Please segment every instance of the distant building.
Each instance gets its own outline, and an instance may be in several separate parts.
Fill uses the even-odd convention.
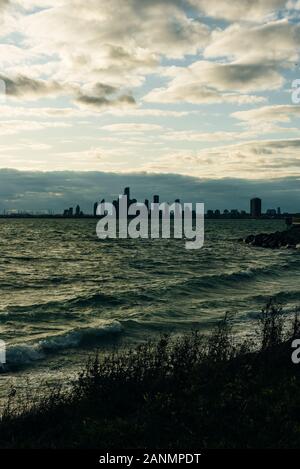
[[[251,215],[253,218],[257,218],[261,217],[262,211],[262,200],[259,198],[252,198],[250,202],[250,211]]]
[[[216,209],[214,213],[215,216],[220,216],[221,213],[219,209]]]
[[[130,187],[126,187],[124,190],[124,195],[127,196],[128,200],[130,200]]]
[[[279,206],[277,209],[277,215],[280,216],[281,214],[281,209]]]
[[[231,209],[231,210],[230,212],[231,216],[235,217],[239,215],[239,211],[236,209]]]
[[[277,215],[277,211],[274,209],[268,209],[266,213],[268,216],[272,216],[273,217]]]
[[[78,204],[76,207],[75,214],[78,218],[81,214],[80,206]]]
[[[72,217],[73,215],[73,207],[68,208],[70,209],[65,209],[63,213],[63,216],[66,217]]]
[[[93,208],[93,214],[95,218],[97,215],[98,202],[95,202]]]
[[[153,203],[157,203],[158,205],[159,201],[159,195],[154,195],[153,199]]]

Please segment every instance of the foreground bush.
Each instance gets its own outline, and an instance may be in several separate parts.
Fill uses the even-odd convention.
[[[232,321],[230,315],[226,316],[208,337],[195,332],[179,337],[162,336],[157,342],[149,342],[134,349],[126,350],[103,357],[99,355],[90,360],[70,390],[66,391],[59,389],[42,398],[38,403],[20,404],[12,394],[0,422],[0,447],[29,448],[49,447],[98,448],[104,449],[123,448],[195,448],[199,449],[212,448],[300,447],[300,367],[291,363],[291,340],[299,336],[299,322],[297,316],[290,326],[284,319],[285,315],[281,308],[271,303],[262,312],[257,333],[252,335],[250,339],[239,344],[232,332]]]

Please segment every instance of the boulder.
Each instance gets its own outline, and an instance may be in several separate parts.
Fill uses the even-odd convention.
[[[263,233],[256,235],[249,235],[245,240],[245,244],[250,244],[254,246],[273,249],[277,249],[282,247],[286,247],[288,249],[300,249],[300,229],[295,227],[291,228],[282,232],[277,231],[277,232],[267,234]]]

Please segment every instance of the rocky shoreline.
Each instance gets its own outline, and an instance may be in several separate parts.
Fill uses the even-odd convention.
[[[273,233],[263,233],[255,235],[250,235],[243,241],[247,244],[254,246],[273,249],[285,248],[290,249],[300,249],[300,227],[293,227],[281,232],[278,231]]]

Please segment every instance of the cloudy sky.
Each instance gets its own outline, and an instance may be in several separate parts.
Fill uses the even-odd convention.
[[[0,167],[32,172],[82,171],[124,174],[140,173],[173,174],[201,179],[205,182],[233,180],[245,181],[245,187],[260,181],[260,192],[266,182],[291,181],[300,176],[299,138],[300,105],[294,104],[291,98],[292,82],[300,77],[299,55],[300,33],[300,0],[16,0],[0,0],[0,83],[5,84],[6,93],[0,93]],[[49,190],[49,198],[60,197],[59,192]],[[179,182],[174,175],[174,185]]]

